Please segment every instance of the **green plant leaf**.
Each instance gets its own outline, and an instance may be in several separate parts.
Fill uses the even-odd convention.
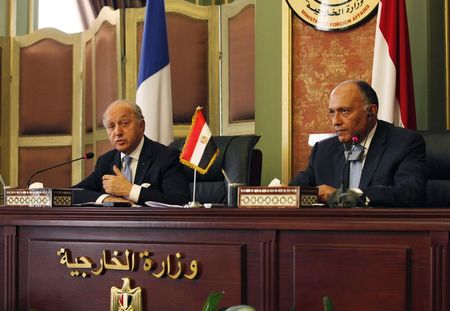
[[[207,298],[203,306],[202,311],[216,311],[220,302],[222,299],[224,295],[224,292],[218,292],[212,291]]]
[[[333,311],[333,305],[331,299],[327,296],[325,296],[324,298],[323,296],[324,311]]]

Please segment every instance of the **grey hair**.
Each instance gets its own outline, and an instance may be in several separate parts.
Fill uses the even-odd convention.
[[[143,121],[144,117],[141,109],[138,105],[131,101],[126,99],[119,99],[117,100],[116,100],[110,104],[108,106],[103,115],[103,124],[106,129],[107,127],[106,118],[106,114],[112,106],[120,104],[125,104],[129,106],[133,111],[135,115],[138,122]]]

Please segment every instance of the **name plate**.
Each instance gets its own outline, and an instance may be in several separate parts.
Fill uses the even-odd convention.
[[[49,188],[29,189],[10,188],[6,188],[4,195],[4,202],[6,206],[35,207],[65,207],[72,206],[73,198],[73,191],[70,189],[53,189]]]
[[[263,186],[259,187],[238,187],[238,208],[288,208],[311,207],[318,202],[317,197],[318,190],[315,188],[291,186],[279,187],[265,187]]]

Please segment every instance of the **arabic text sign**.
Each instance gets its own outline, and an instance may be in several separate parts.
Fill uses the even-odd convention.
[[[287,0],[288,3],[295,12],[302,20],[318,29],[327,31],[336,30],[344,30],[359,24],[372,14],[376,8],[380,0]]]

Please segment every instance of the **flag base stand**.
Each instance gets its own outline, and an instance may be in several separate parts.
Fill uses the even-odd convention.
[[[203,205],[198,202],[189,202],[189,203],[184,206],[184,207],[189,208],[199,208],[204,207]]]
[[[195,200],[196,186],[196,175],[197,171],[195,170],[194,169],[194,173],[193,190],[193,200],[184,206],[186,208],[199,208],[204,207],[204,206]]]

